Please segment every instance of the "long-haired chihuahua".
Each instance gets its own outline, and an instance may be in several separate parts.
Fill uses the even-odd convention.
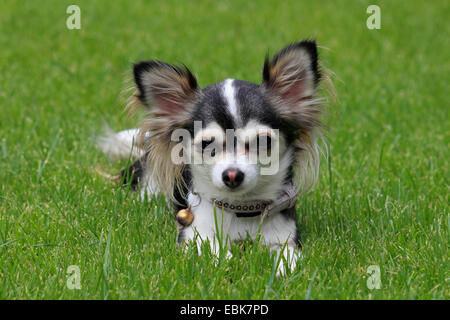
[[[164,194],[174,209],[182,213],[178,215],[180,245],[190,241],[200,242],[208,239],[214,253],[219,254],[219,243],[226,246],[227,256],[231,256],[229,245],[235,241],[258,238],[280,257],[278,275],[294,268],[300,253],[300,244],[297,232],[295,203],[299,195],[313,186],[318,177],[320,153],[318,141],[321,137],[323,98],[317,96],[318,87],[322,78],[318,65],[318,54],[315,41],[308,40],[291,44],[280,51],[271,59],[266,57],[263,68],[261,85],[231,78],[201,89],[194,75],[184,66],[180,67],[153,60],[135,64],[133,70],[136,91],[132,97],[133,102],[143,106],[146,111],[142,127],[109,134],[99,139],[99,146],[104,152],[117,157],[133,155],[139,158],[133,165],[120,173],[122,181],[127,180],[134,187],[149,195],[160,193]]]

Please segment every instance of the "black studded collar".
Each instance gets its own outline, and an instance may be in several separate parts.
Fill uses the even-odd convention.
[[[273,201],[262,200],[246,201],[233,201],[219,200],[214,198],[210,201],[215,205],[217,209],[234,213],[238,217],[254,217],[260,215],[265,212],[266,216],[273,214],[294,206],[297,199],[299,188],[293,181],[291,181],[284,186],[279,197]]]

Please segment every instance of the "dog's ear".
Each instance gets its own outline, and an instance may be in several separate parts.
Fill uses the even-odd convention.
[[[320,78],[318,67],[318,58],[317,47],[315,41],[303,41],[289,45],[276,54],[270,61],[267,56],[264,64],[263,73],[263,85],[275,95],[284,100],[288,100],[297,101],[309,97],[313,95]]]
[[[285,121],[303,132],[309,131],[320,124],[319,116],[320,112],[318,105],[319,100],[314,98],[320,79],[320,75],[318,67],[318,56],[317,47],[315,41],[308,40],[291,44],[280,51],[270,60],[266,57],[263,70],[263,75],[262,88],[277,110],[280,115]]]
[[[322,106],[323,99],[316,95],[317,90],[321,77],[318,66],[318,53],[315,41],[301,41],[290,45],[281,50],[270,60],[266,58],[263,70],[263,79],[261,87],[263,92],[275,109],[283,122],[283,126],[288,130],[291,143],[294,147],[297,166],[295,171],[300,188],[302,192],[312,187],[317,179],[320,161],[318,145],[316,139],[321,137],[320,133]]]
[[[194,102],[199,92],[199,88],[196,79],[186,66],[180,67],[174,66],[158,61],[153,60],[135,64],[133,69],[134,79],[138,89],[138,98],[143,105],[154,111],[160,116],[165,116],[170,120],[177,118],[183,119],[182,117],[187,110]]]
[[[150,111],[144,118],[140,142],[144,144],[144,136],[148,135],[147,143],[144,147],[148,154],[150,173],[163,193],[175,200],[174,192],[175,188],[181,193],[186,184],[183,175],[184,165],[175,163],[172,159],[172,150],[177,143],[170,138],[175,129],[184,128],[190,121],[195,104],[200,94],[200,89],[194,76],[185,66],[178,67],[157,61],[149,61],[135,64],[133,70],[138,93],[136,95],[140,102]]]

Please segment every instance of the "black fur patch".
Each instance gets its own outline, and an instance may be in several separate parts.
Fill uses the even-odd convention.
[[[293,207],[286,209],[280,212],[286,219],[291,220],[292,220],[292,223],[296,223],[296,211],[295,204]],[[299,232],[297,227],[297,225],[295,229],[296,231],[294,235],[294,242],[301,250],[302,246],[299,236]]]
[[[191,175],[189,166],[185,166],[182,175],[183,175],[183,179],[185,182],[185,186],[183,186],[183,190],[179,190],[175,185],[174,193],[174,197],[175,199],[178,203],[174,202],[172,203],[176,211],[178,211],[182,209],[186,209],[188,206],[187,199],[182,196],[182,194],[183,194],[187,195],[189,190],[191,186]]]
[[[132,165],[121,170],[119,174],[120,178],[120,182],[124,185],[130,185],[131,188],[135,191],[137,191],[139,187],[139,183],[141,180],[143,176],[144,172],[144,165],[148,154],[147,154],[140,159],[134,162]]]

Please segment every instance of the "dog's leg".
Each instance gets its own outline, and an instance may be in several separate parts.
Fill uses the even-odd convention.
[[[287,268],[292,272],[296,267],[298,259],[301,255],[301,249],[298,241],[297,230],[293,213],[288,211],[280,213],[266,219],[261,227],[261,234],[263,242],[268,245],[270,249],[276,253],[276,257],[281,259],[277,271],[277,277],[287,274],[286,273]],[[296,210],[293,207],[292,210]]]
[[[280,257],[281,252],[283,255],[278,265],[276,276],[278,278],[285,275],[288,268],[292,273],[295,269],[297,264],[297,260],[301,257],[301,251],[298,245],[293,243],[288,242],[284,245],[278,244],[271,245],[271,249],[276,253],[277,262]]]
[[[180,246],[191,241],[196,241],[197,249],[200,255],[202,254],[202,245],[205,241],[209,241],[211,252],[218,258],[220,257],[221,247],[225,253],[225,257],[228,259],[232,257],[231,251],[229,249],[229,242],[225,236],[221,244],[219,241],[218,234],[212,231],[201,228],[200,229],[196,226],[192,226],[192,225],[180,231],[178,242]]]
[[[200,254],[203,241],[209,241],[212,253],[213,252],[218,258],[222,249],[226,254],[226,258],[230,258],[232,255],[229,249],[229,242],[228,231],[231,220],[230,214],[226,213],[216,209],[216,219],[215,217],[213,204],[205,200],[199,201],[199,197],[190,194],[188,198],[188,202],[191,206],[191,210],[194,215],[194,220],[192,224],[180,231],[178,242],[180,244],[191,241],[196,241],[197,247]]]

